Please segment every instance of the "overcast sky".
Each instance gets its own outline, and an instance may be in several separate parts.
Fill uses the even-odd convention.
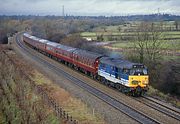
[[[160,11],[160,13],[166,13],[180,15],[180,0],[0,0],[0,15],[30,15],[62,15],[62,6],[64,5],[65,10],[65,14],[72,15],[83,15],[90,16],[94,15],[97,16],[101,15],[108,16],[129,15],[136,14],[153,14],[158,12],[158,7]]]

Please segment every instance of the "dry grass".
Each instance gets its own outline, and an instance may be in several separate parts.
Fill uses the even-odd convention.
[[[105,122],[99,114],[95,113],[93,114],[92,110],[88,108],[89,107],[80,100],[75,98],[74,98],[66,91],[58,86],[59,85],[54,84],[47,78],[37,71],[34,71],[34,78],[33,78],[35,82],[43,87],[47,92],[51,98],[52,98],[67,112],[75,119],[79,121],[80,123],[87,124],[104,124]]]
[[[150,86],[149,87],[148,95],[158,97],[160,99],[167,101],[169,103],[170,103],[175,106],[179,108],[180,108],[180,100],[177,98],[173,97],[168,94],[165,94],[154,88]]]
[[[27,76],[28,75],[32,76],[32,71],[33,69],[19,58],[17,57],[13,51],[9,51],[9,48],[0,45],[0,100],[0,124],[13,123],[13,124],[26,123],[39,123],[48,124],[52,121],[56,124],[60,122],[57,118],[53,111],[45,104],[44,103],[40,96],[36,93],[29,80],[27,80]],[[23,75],[25,71],[27,75]],[[4,50],[5,52],[7,54],[4,54]]]

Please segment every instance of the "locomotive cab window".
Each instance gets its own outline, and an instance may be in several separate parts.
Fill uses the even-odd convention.
[[[146,68],[142,67],[133,67],[130,72],[131,75],[147,75],[147,73],[148,73]]]

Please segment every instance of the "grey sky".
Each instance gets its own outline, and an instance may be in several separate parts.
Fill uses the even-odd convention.
[[[120,15],[141,14],[146,14],[157,13],[159,7],[161,13],[165,13],[176,14],[180,15],[180,0],[0,0],[0,15],[6,14],[7,15],[20,15],[24,14],[27,15],[31,14],[36,15],[62,15],[62,7],[64,4],[65,8],[65,13],[69,15],[101,15],[110,16]]]

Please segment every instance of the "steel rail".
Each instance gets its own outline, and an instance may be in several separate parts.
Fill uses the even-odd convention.
[[[152,100],[154,99],[146,96],[144,96],[140,99],[135,99],[142,103],[160,112],[165,114],[166,115],[171,117],[175,119],[180,121],[180,111],[176,110],[171,107],[160,103],[154,100]],[[149,101],[153,103],[149,103],[146,101]]]

